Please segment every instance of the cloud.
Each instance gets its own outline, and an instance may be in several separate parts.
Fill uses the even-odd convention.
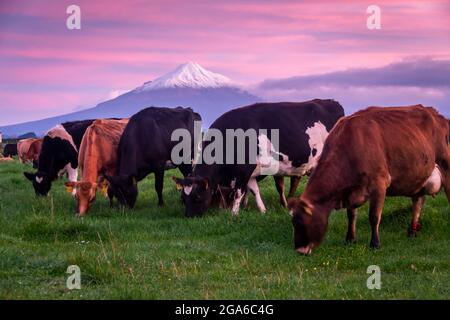
[[[382,106],[401,106],[417,104],[429,105],[437,108],[445,115],[450,116],[450,60],[439,60],[431,58],[414,58],[376,68],[361,68],[315,75],[301,76],[275,80],[265,80],[252,91],[267,100],[307,100],[315,98],[332,98],[340,102],[348,114],[365,107],[377,105]]]
[[[400,62],[377,68],[365,68],[351,69],[343,71],[333,72],[317,75],[300,76],[277,80],[267,80],[261,83],[260,89],[292,89],[307,88],[321,86],[336,86],[340,87],[353,86],[363,87],[380,86],[407,86],[433,88],[438,87],[450,87],[450,60],[435,60],[431,58],[421,58],[419,59],[410,59]]]

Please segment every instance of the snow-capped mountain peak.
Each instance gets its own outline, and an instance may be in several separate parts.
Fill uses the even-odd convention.
[[[209,71],[205,69],[196,62],[188,62],[181,65],[172,71],[152,81],[147,82],[137,89],[142,90],[151,90],[169,88],[181,88],[185,87],[192,88],[211,88],[228,87],[233,86],[232,80],[220,74]]]

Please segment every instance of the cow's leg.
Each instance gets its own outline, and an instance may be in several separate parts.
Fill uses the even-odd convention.
[[[290,180],[290,188],[288,196],[288,198],[292,198],[295,197],[295,194],[301,179],[301,177],[297,176],[292,176]]]
[[[242,191],[242,189],[238,188],[234,196],[232,207],[232,214],[235,216],[239,214],[239,211],[240,205],[244,196],[245,192]]]
[[[244,208],[247,208],[249,199],[249,188],[247,188],[247,190],[244,195],[241,206]]]
[[[370,198],[369,215],[369,219],[371,227],[371,233],[372,231],[370,246],[373,248],[380,248],[379,230],[379,226],[381,221],[381,216],[384,204],[386,193],[385,188],[377,188],[379,189],[374,191]]]
[[[158,206],[163,206],[164,202],[163,201],[163,194],[162,196],[164,177],[164,169],[159,169],[155,171],[155,189],[157,193],[158,199]]]
[[[284,184],[284,177],[282,176],[274,176],[275,185],[280,198],[280,203],[283,207],[287,207],[287,201],[284,193],[285,189]]]
[[[249,190],[255,195],[257,206],[259,210],[261,213],[265,213],[266,211],[266,209],[261,197],[260,192],[256,178],[251,177],[247,185]]]
[[[357,209],[355,208],[348,208],[347,210],[348,224],[348,228],[346,238],[346,243],[350,244],[355,242],[356,236],[356,227]]]
[[[114,195],[111,188],[109,188],[108,187],[107,192],[108,195],[110,208],[114,207],[113,206],[113,201]]]
[[[408,235],[409,237],[413,237],[417,234],[415,233],[420,230],[420,227],[419,220],[422,209],[425,202],[425,196],[417,196],[419,197],[414,197],[412,198],[413,206],[413,211],[411,223],[410,227],[408,229]]]

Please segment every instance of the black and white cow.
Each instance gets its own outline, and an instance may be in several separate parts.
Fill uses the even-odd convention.
[[[77,170],[78,164],[78,150],[80,146],[82,138],[88,126],[90,126],[94,120],[84,120],[80,121],[66,122],[56,126],[48,131],[43,140],[41,152],[39,156],[38,169],[37,173],[24,172],[25,177],[32,182],[36,195],[46,196],[50,190],[52,182],[59,176],[65,173],[68,174],[69,181],[76,182],[78,174]]]
[[[137,182],[143,179],[151,173],[155,173],[155,187],[158,197],[158,205],[163,205],[163,199],[162,195],[164,172],[168,168],[174,168],[171,158],[172,148],[178,143],[171,140],[172,132],[177,129],[187,129],[192,137],[194,133],[194,121],[201,121],[201,117],[190,108],[166,108],[150,107],[140,111],[131,117],[121,137],[118,148],[117,171],[115,176],[105,176],[109,182],[111,191],[121,204],[130,208],[134,207],[138,194]],[[192,163],[177,166],[184,176],[190,173],[192,169]],[[194,141],[192,141],[190,151],[192,156]]]
[[[340,117],[344,116],[344,111],[341,105],[336,101],[315,99],[310,101],[295,103],[291,102],[273,103],[260,103],[232,110],[219,117],[211,126],[208,132],[214,129],[219,130],[225,138],[227,129],[246,131],[252,129],[259,133],[256,140],[258,152],[256,159],[249,159],[249,151],[250,139],[245,140],[245,162],[237,165],[237,144],[234,145],[234,162],[225,162],[221,164],[215,164],[200,163],[195,166],[191,175],[183,179],[175,179],[178,185],[183,186],[182,199],[185,205],[185,215],[189,217],[202,214],[207,210],[220,186],[230,187],[233,191],[232,200],[232,214],[238,214],[241,202],[249,189],[256,197],[258,209],[262,212],[267,211],[261,198],[256,178],[265,174],[272,168],[276,168],[276,172],[270,173],[276,176],[293,176],[300,177],[310,173],[315,166],[322,150],[324,142],[329,132]],[[271,139],[274,129],[278,129],[278,149],[272,144]],[[204,153],[212,141],[205,141],[202,148]],[[224,153],[229,152],[223,142]]]

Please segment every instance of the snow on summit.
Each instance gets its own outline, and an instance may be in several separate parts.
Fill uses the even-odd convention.
[[[220,74],[209,71],[205,69],[197,63],[193,62],[189,62],[179,66],[174,70],[152,81],[147,82],[138,89],[143,90],[149,90],[169,88],[180,88],[184,87],[193,88],[211,88],[228,87],[233,86],[232,80]]]

